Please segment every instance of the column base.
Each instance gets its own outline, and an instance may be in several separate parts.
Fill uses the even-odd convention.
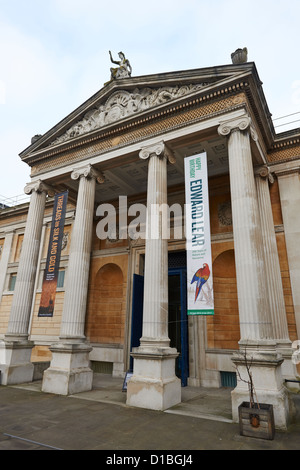
[[[298,392],[300,389],[299,373],[298,375],[296,364],[293,361],[293,354],[294,350],[292,347],[291,341],[285,341],[287,342],[280,341],[282,342],[278,343],[276,348],[278,353],[281,355],[284,360],[281,368],[282,370],[282,375],[285,382],[287,388],[291,391]]]
[[[57,344],[50,347],[50,351],[52,352],[52,358],[50,366],[44,373],[43,377],[42,390],[43,392],[61,395],[67,395],[92,390],[93,372],[89,366],[89,354],[92,349],[88,344],[66,344]]]
[[[127,385],[127,405],[136,407],[162,411],[171,407],[181,402],[181,380],[175,376],[175,361],[178,355],[176,349],[170,348],[142,348],[136,348],[131,356],[134,358],[134,372]]]
[[[263,350],[247,348],[247,358],[252,376],[255,391],[254,398],[260,403],[271,404],[273,407],[275,426],[278,429],[286,430],[291,417],[290,412],[288,392],[284,384],[282,376],[281,367],[283,360],[281,356],[277,354],[275,350],[267,349]],[[244,352],[242,351],[233,356],[232,360],[237,369],[237,387],[231,392],[232,404],[232,415],[234,423],[239,421],[238,410],[239,405],[244,401],[249,402],[250,400],[249,396],[248,383],[243,382],[249,380],[249,376],[246,369],[244,356]]]
[[[34,343],[27,340],[5,340],[0,343],[0,361],[1,381],[1,385],[14,385],[24,383],[32,382],[34,370],[34,366],[31,362],[31,353]]]

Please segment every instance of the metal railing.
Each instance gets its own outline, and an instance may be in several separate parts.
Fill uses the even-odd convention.
[[[2,210],[8,208],[12,208],[22,204],[24,204],[30,201],[30,196],[23,194],[24,195],[20,195],[12,197],[5,197],[1,195],[0,196],[0,210]]]
[[[299,127],[300,125],[300,118],[291,121],[287,118],[291,118],[291,116],[293,116],[300,115],[300,111],[293,113],[280,117],[273,119],[274,127],[276,129],[280,127],[288,126],[290,127],[285,130],[293,130],[295,126],[291,127],[291,124],[299,123]],[[286,121],[282,121],[278,124],[274,122],[276,121],[281,121],[279,120],[284,120]]]

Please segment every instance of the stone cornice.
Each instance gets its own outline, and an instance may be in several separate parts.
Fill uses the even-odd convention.
[[[280,162],[291,161],[299,159],[300,153],[300,133],[299,129],[295,129],[294,131],[290,131],[281,136],[277,136],[272,146],[268,152],[268,160],[273,163]]]
[[[285,148],[297,145],[300,145],[300,137],[298,134],[297,136],[288,138],[287,136],[284,140],[282,140],[275,142],[270,150],[270,151],[274,151],[281,150]]]
[[[273,172],[275,173],[277,177],[283,176],[287,176],[293,174],[300,174],[300,166],[297,168],[292,168],[288,169],[276,170]]]
[[[134,129],[140,126],[144,126],[187,111],[196,107],[203,106],[210,103],[236,94],[243,91],[249,84],[247,80],[240,80],[237,82],[223,87],[217,88],[217,84],[213,84],[212,90],[200,90],[194,95],[187,95],[165,103],[157,107],[148,109],[147,111],[133,115],[104,127],[79,136],[67,141],[54,146],[49,146],[39,149],[22,159],[31,166],[46,158],[50,158],[61,153],[73,150],[107,138],[114,138],[125,132],[129,132]]]
[[[212,119],[219,121],[220,116],[232,111],[238,111],[247,108],[247,99],[243,93],[239,93],[206,103],[202,106],[198,106],[188,109],[183,109],[180,114],[172,113],[174,114],[165,113],[164,118],[158,119],[151,121],[147,119],[140,122],[137,126],[131,127],[115,135],[107,136],[87,143],[81,147],[74,144],[72,149],[65,149],[64,152],[58,152],[54,155],[45,155],[37,160],[32,169],[32,175],[43,175],[46,171],[65,167],[88,157],[100,159],[101,156],[111,151],[121,151],[124,146],[141,143],[140,148],[143,146],[142,142],[146,139],[156,137],[163,140],[165,133],[187,128],[191,125],[199,124]]]
[[[298,158],[292,161],[284,162],[282,162],[273,164],[269,167],[271,172],[276,175],[276,177],[284,176],[295,173],[300,174],[300,158]]]

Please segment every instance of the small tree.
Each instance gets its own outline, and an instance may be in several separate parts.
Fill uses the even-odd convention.
[[[259,404],[255,390],[253,380],[251,369],[253,357],[249,360],[247,356],[247,352],[246,347],[243,354],[244,362],[244,364],[248,375],[248,379],[246,380],[242,378],[240,372],[236,366],[236,371],[238,376],[241,381],[248,384],[250,408],[256,408],[260,409]]]
[[[244,402],[239,405],[239,415],[240,431],[242,435],[246,435],[252,437],[260,437],[273,440],[275,428],[274,422],[273,407],[271,404],[259,403],[257,397],[253,381],[251,369],[254,359],[249,357],[247,354],[247,350],[246,346],[244,352],[240,352],[241,356],[237,361],[236,369],[237,375],[241,381],[248,385],[249,398],[249,402]],[[246,377],[242,377],[240,372],[238,364],[245,367],[247,375]],[[264,423],[264,426],[261,426],[261,419]],[[255,430],[251,428],[256,428]]]

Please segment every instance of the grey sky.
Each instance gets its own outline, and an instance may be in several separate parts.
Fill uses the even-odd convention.
[[[115,57],[121,49],[130,60],[133,70],[133,76],[229,64],[231,54],[236,48],[247,46],[249,53],[248,60],[256,63],[273,119],[300,111],[300,95],[299,28],[300,0],[254,0],[245,3],[235,0],[154,0],[147,2],[132,0],[123,1],[79,0],[0,0],[0,160],[1,164],[0,181],[0,196],[11,197],[23,193],[23,188],[30,179],[28,166],[20,162],[18,154],[30,144],[31,137],[36,134],[43,134],[101,88],[110,77],[109,49]],[[300,113],[282,121],[273,121],[276,125],[300,119]],[[277,128],[277,132],[300,126],[300,121],[287,126]]]

